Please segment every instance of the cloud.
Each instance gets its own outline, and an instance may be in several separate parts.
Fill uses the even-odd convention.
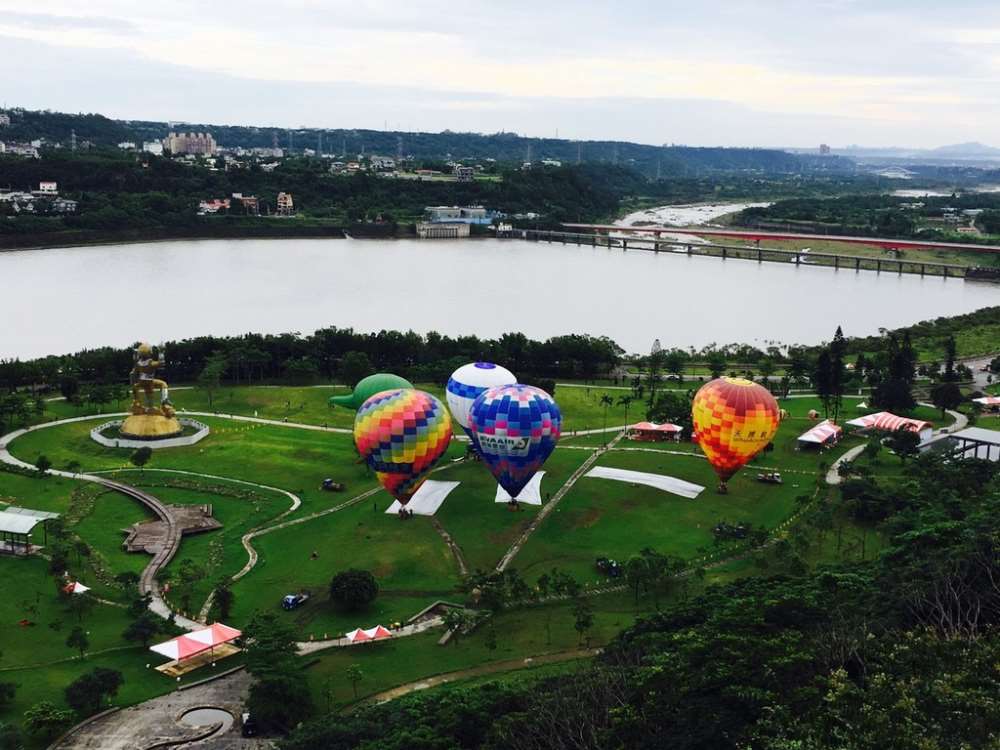
[[[123,19],[97,16],[79,16],[57,15],[38,13],[28,13],[12,11],[4,11],[0,17],[0,25],[34,30],[55,31],[75,30],[96,31],[118,34],[133,33],[137,30],[135,25],[129,21]]]

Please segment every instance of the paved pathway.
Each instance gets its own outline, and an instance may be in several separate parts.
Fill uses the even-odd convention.
[[[600,649],[578,649],[570,651],[547,654],[534,657],[490,663],[477,667],[441,674],[417,681],[400,685],[391,689],[374,694],[364,699],[360,704],[387,702],[411,693],[456,681],[493,674],[592,657],[600,653]],[[352,710],[357,706],[351,706],[347,710]]]
[[[227,732],[198,741],[212,728],[190,728],[179,723],[180,716],[193,709],[203,707],[217,707],[227,711],[239,719],[253,678],[244,670],[239,670],[218,679],[173,692],[103,716],[80,728],[53,744],[49,750],[151,750],[163,747],[192,747],[201,750],[246,750],[273,747],[270,740],[243,738],[237,720]]]

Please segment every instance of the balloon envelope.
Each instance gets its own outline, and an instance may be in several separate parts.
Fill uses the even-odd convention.
[[[516,384],[517,378],[506,368],[487,362],[476,362],[464,365],[456,370],[451,376],[446,387],[447,402],[452,415],[467,434],[471,436],[469,428],[469,414],[473,403],[480,394],[492,387]]]
[[[710,381],[699,389],[692,404],[692,414],[695,437],[723,484],[768,444],[775,434],[780,420],[779,409],[775,398],[762,386],[745,379],[724,377]]]
[[[442,402],[432,395],[415,389],[396,389],[375,394],[365,401],[358,410],[355,420],[354,431],[355,442],[361,456],[376,473],[378,481],[404,506],[412,495],[418,490],[437,461],[447,450],[452,433],[450,415]]]
[[[560,435],[561,417],[559,407],[549,394],[533,386],[520,384],[491,388],[477,397],[472,406],[469,417],[469,426],[474,446],[500,485],[512,498],[516,498],[553,451]]]
[[[413,385],[402,377],[389,373],[376,373],[362,379],[356,384],[352,393],[348,395],[330,397],[329,402],[330,406],[341,406],[356,410],[373,395],[384,391],[405,388],[412,389]]]

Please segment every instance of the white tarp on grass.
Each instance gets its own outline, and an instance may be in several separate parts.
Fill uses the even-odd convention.
[[[545,471],[537,471],[519,494],[517,501],[532,505],[542,505],[542,501],[540,491],[540,484]],[[508,492],[499,485],[497,485],[495,498],[495,502],[500,503],[506,503],[510,501],[511,497]]]
[[[607,467],[595,467],[584,476],[646,485],[690,499],[696,498],[705,488],[702,486],[669,476]]]
[[[416,515],[433,516],[442,504],[449,493],[461,483],[456,481],[449,482],[430,480],[426,480],[406,505],[406,509]],[[390,514],[397,514],[402,506],[398,501],[394,501],[385,513]]]

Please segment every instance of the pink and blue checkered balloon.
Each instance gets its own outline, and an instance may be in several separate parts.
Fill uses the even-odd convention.
[[[548,393],[531,385],[518,384],[494,387],[480,394],[474,401],[469,414],[469,427],[473,443],[477,451],[504,490],[515,499],[554,450],[560,434],[561,418],[559,407]]]

